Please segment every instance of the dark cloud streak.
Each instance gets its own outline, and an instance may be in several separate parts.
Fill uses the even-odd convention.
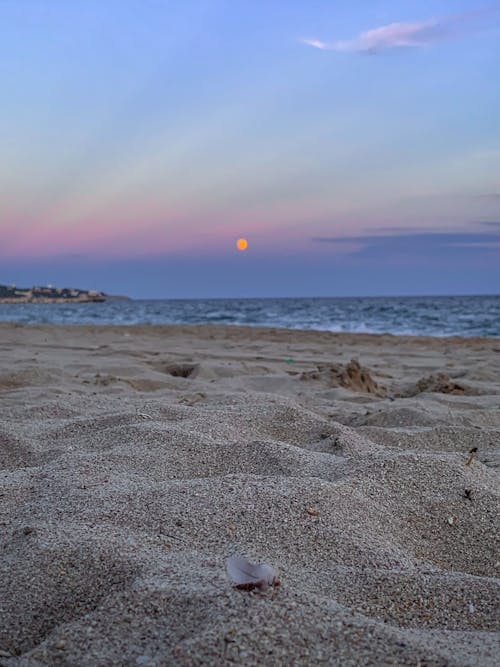
[[[413,233],[375,234],[341,237],[314,237],[310,240],[314,243],[335,245],[339,247],[348,246],[354,246],[341,252],[346,261],[350,258],[357,260],[361,259],[371,262],[377,261],[398,262],[405,258],[411,259],[413,263],[445,262],[458,265],[462,262],[466,265],[479,263],[483,260],[490,260],[500,254],[500,230],[496,231],[500,223],[488,223],[492,230],[473,232],[425,232]]]

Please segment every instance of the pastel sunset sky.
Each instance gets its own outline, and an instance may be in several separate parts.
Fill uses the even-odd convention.
[[[481,5],[473,0],[314,0],[0,0],[0,283],[72,285],[141,297],[303,296],[394,294],[499,293],[500,283],[500,4]],[[238,252],[235,241],[246,237],[249,248]]]

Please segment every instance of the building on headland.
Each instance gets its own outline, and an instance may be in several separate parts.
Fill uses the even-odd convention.
[[[20,288],[15,285],[0,285],[0,303],[74,303],[103,302],[110,299],[123,298],[128,297],[115,297],[96,290],[83,290],[75,288],[56,288],[50,285],[46,286],[34,286],[30,288]]]

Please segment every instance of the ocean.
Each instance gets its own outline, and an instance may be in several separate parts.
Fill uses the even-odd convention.
[[[28,323],[115,325],[152,324],[185,324],[206,323],[320,330],[340,332],[388,333],[410,335],[500,337],[500,295],[486,296],[304,298],[278,298],[174,300],[119,300],[102,303],[76,304],[0,304],[0,321],[15,321]]]

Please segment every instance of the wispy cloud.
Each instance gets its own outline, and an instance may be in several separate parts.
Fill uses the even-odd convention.
[[[483,258],[488,258],[484,253],[494,253],[497,259],[500,245],[500,223],[494,222],[480,223],[489,227],[489,229],[475,232],[435,232],[429,231],[421,232],[401,233],[401,229],[394,233],[373,234],[345,237],[314,237],[310,240],[317,243],[347,246],[351,249],[350,254],[357,257],[370,259],[383,257],[387,258],[394,257],[404,258],[427,257],[441,258],[445,256],[455,256],[459,253],[463,254],[465,259],[472,258],[468,250],[478,250]]]
[[[475,198],[480,199],[492,201],[500,201],[500,193],[488,193],[484,194],[478,195]]]
[[[483,9],[463,14],[412,22],[395,22],[362,32],[354,39],[342,41],[327,42],[314,38],[304,38],[300,40],[305,44],[323,50],[343,52],[377,53],[384,50],[399,48],[422,48],[444,40],[459,36],[465,32],[465,26],[470,27],[480,19],[492,14],[498,14],[499,7]]]

